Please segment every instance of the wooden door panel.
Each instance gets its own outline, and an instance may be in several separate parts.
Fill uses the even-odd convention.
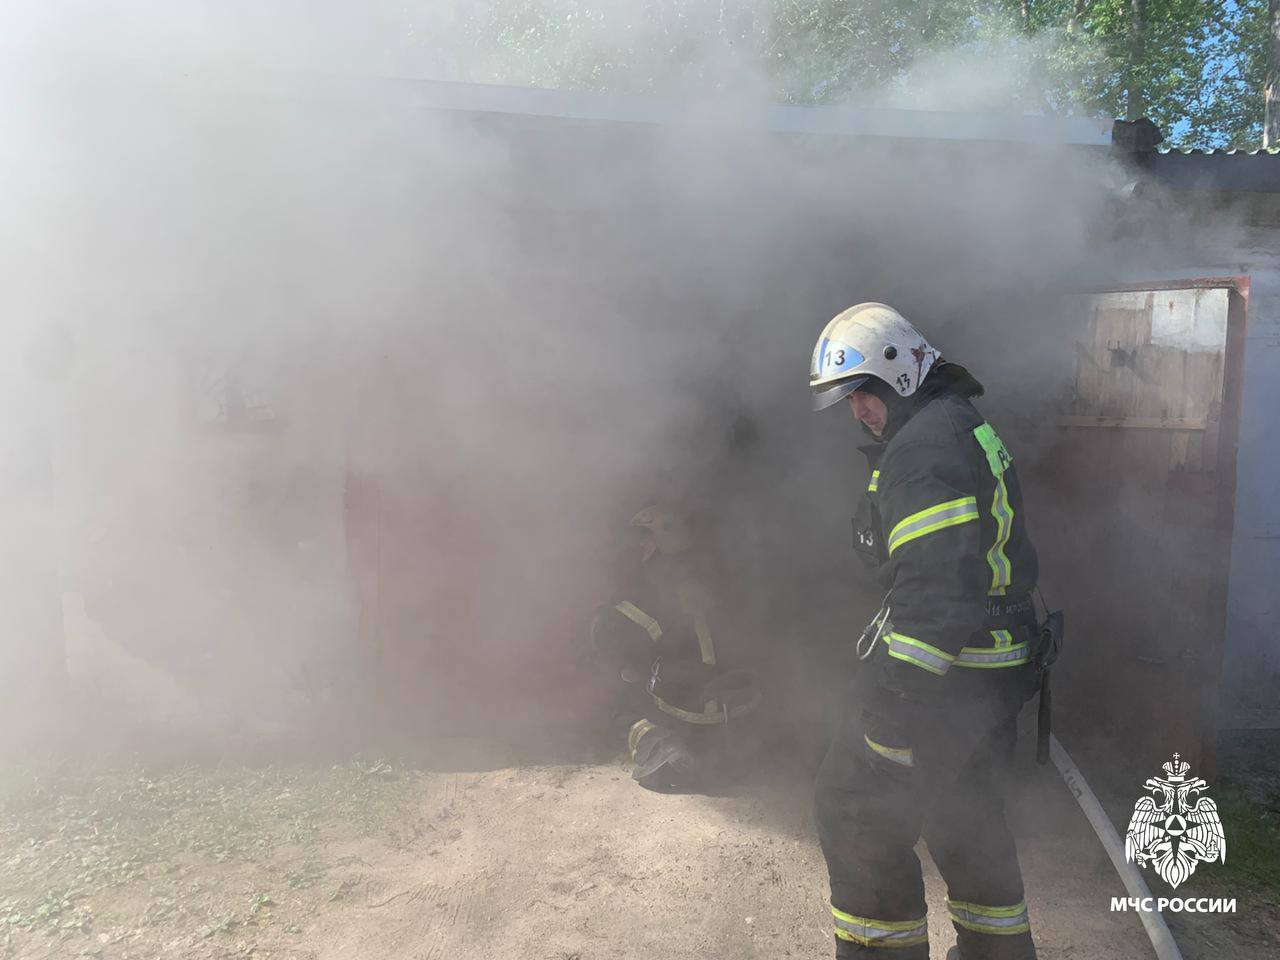
[[[1221,657],[1230,530],[1228,503],[1234,492],[1235,409],[1224,397],[1239,395],[1225,371],[1238,369],[1239,336],[1247,281],[1229,279],[1161,284],[1069,296],[1058,303],[1058,316],[1075,344],[1075,369],[1062,371],[1070,389],[1049,455],[1028,475],[1037,514],[1047,509],[1056,536],[1042,549],[1043,581],[1069,613],[1070,642],[1060,669],[1063,710],[1084,730],[1125,736],[1138,751],[1178,749],[1188,756],[1204,756],[1212,745],[1203,743],[1205,684],[1216,686]]]

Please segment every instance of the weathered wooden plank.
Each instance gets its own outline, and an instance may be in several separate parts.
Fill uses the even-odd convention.
[[[1101,427],[1143,429],[1158,429],[1174,431],[1204,431],[1207,427],[1207,422],[1203,419],[1164,419],[1152,417],[1108,416],[1060,416],[1057,423],[1061,427]]]

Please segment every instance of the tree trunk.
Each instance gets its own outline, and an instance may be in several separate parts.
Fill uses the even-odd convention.
[[[1265,109],[1263,131],[1263,145],[1268,148],[1280,145],[1280,0],[1269,0],[1267,52],[1267,63],[1264,86]]]
[[[931,42],[935,35],[935,24],[932,15],[932,5],[928,0],[924,0],[916,6],[914,21],[917,35],[926,43]]]
[[[1067,33],[1073,35],[1079,32],[1080,26],[1080,22],[1088,6],[1090,0],[1073,0],[1072,9],[1067,24],[1066,29]]]
[[[1145,55],[1146,0],[1130,0],[1130,13],[1129,55],[1126,72],[1126,120],[1133,121],[1139,119],[1145,114],[1146,106],[1141,71]]]
[[[1031,17],[1031,0],[1021,0],[1021,16],[1023,31],[1029,34],[1032,32]]]

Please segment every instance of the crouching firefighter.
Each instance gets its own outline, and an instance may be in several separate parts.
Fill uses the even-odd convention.
[[[634,779],[647,788],[663,790],[701,787],[727,778],[734,756],[743,749],[742,722],[760,701],[754,672],[744,669],[726,670],[712,630],[713,611],[710,596],[696,568],[694,551],[684,520],[672,509],[653,504],[637,513],[629,523],[638,540],[639,564],[615,602],[598,609],[590,628],[594,648],[618,669],[627,686],[614,715],[626,732]]]
[[[859,642],[855,684],[815,784],[817,825],[829,873],[837,958],[927,960],[929,953],[924,885],[914,845],[922,835],[948,887],[947,906],[958,940],[948,960],[1024,960],[1035,956],[1015,843],[1005,822],[999,781],[1001,765],[1013,752],[1018,711],[1038,686],[1039,633],[1032,597],[1038,574],[1037,555],[1027,535],[1018,480],[1008,449],[970,401],[984,390],[965,368],[946,361],[899,313],[884,304],[864,302],[839,314],[825,327],[814,350],[810,378],[817,410],[845,400],[873,442],[863,448],[871,469],[869,486],[855,522],[855,548],[877,572],[887,596]]]

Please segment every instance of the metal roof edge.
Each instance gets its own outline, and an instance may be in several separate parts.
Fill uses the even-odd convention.
[[[344,72],[315,71],[204,63],[178,69],[132,57],[99,54],[74,56],[62,51],[36,60],[38,79],[52,83],[75,82],[112,85],[122,82],[145,81],[167,87],[343,101],[392,100],[415,109],[640,125],[754,130],[777,133],[935,141],[978,141],[1106,147],[1112,144],[1111,119],[896,109],[846,105],[830,106],[734,102],[732,98],[703,97],[680,100],[655,97]],[[31,62],[18,55],[0,69],[0,76],[31,68]]]
[[[430,109],[670,126],[721,126],[781,133],[933,140],[961,140],[1109,146],[1112,140],[1112,120],[877,108],[853,106],[809,106],[778,104],[749,106],[705,98],[686,102],[657,98],[554,89],[397,78],[385,78],[412,87],[420,106]]]

